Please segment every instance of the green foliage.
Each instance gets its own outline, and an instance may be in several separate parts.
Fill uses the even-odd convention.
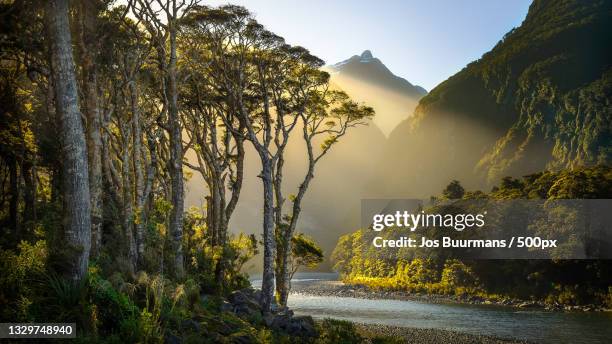
[[[351,344],[362,343],[364,339],[356,330],[355,325],[352,323],[347,321],[331,319],[324,319],[319,326],[320,337],[315,342],[322,344],[329,344],[333,343],[338,344]]]
[[[33,245],[25,241],[20,243],[17,248],[18,254],[11,250],[0,249],[0,320],[5,321],[13,320],[26,321],[31,321],[31,307],[37,295],[37,290],[32,282],[44,278],[47,256],[48,252],[46,243],[43,239]]]
[[[91,333],[97,336],[123,338],[138,340],[140,327],[139,319],[139,310],[130,298],[125,294],[116,290],[110,282],[100,277],[94,269],[89,276],[89,292],[87,305],[91,313]]]
[[[451,260],[447,260],[442,271],[440,282],[444,288],[448,288],[455,293],[461,293],[462,288],[477,288],[479,284],[476,276],[470,267],[458,260],[455,259]]]
[[[225,264],[225,280],[226,292],[243,288],[249,285],[248,277],[242,270],[243,265],[258,253],[257,242],[255,235],[247,235],[243,233],[230,236],[227,245],[223,246],[219,245],[211,246],[207,228],[204,222],[204,216],[192,210],[186,214],[186,224],[184,230],[184,237],[188,254],[188,270],[203,291],[211,293],[218,292],[215,277],[215,269],[222,259]]]
[[[612,89],[612,47],[608,42],[612,31],[610,25],[612,4],[607,1],[562,0],[558,1],[534,0],[526,18],[519,27],[513,29],[490,51],[438,85],[420,100],[413,117],[395,129],[395,144],[404,148],[403,154],[411,159],[427,154],[435,158],[422,160],[418,173],[410,176],[416,178],[425,176],[439,182],[439,178],[460,178],[464,181],[481,182],[484,178],[490,185],[505,175],[521,175],[544,169],[557,170],[612,163],[611,147],[612,137],[609,99]],[[405,180],[407,172],[402,168],[396,176]],[[402,185],[414,189],[420,185]],[[413,166],[403,165],[407,169]]]
[[[46,308],[55,315],[56,319],[60,322],[69,322],[72,320],[79,319],[78,323],[81,325],[87,323],[87,320],[81,319],[82,315],[86,313],[81,307],[86,304],[86,300],[88,291],[88,282],[84,280],[80,282],[74,282],[56,275],[50,275],[46,284],[48,285],[48,295],[45,300],[47,304]]]
[[[341,237],[332,255],[334,266],[347,282],[366,285],[373,288],[405,290],[411,292],[459,295],[467,294],[494,298],[505,297],[542,300],[552,304],[566,304],[570,305],[597,304],[604,306],[608,304],[612,279],[612,267],[603,260],[462,260],[454,257],[452,251],[433,249],[415,252],[407,249],[387,250],[372,249],[371,241],[374,235],[397,239],[400,235],[410,235],[394,227],[382,232],[359,230]],[[549,171],[528,175],[520,179],[505,177],[488,195],[481,192],[463,192],[463,200],[471,200],[548,199],[540,204],[541,218],[532,218],[527,225],[530,232],[543,237],[553,236],[563,243],[551,251],[552,257],[561,257],[574,250],[583,249],[576,235],[578,226],[585,221],[588,213],[556,203],[557,199],[609,199],[612,195],[612,168],[608,166],[593,166],[555,172]],[[444,213],[458,212],[458,207],[442,205],[433,196],[435,212]],[[453,182],[445,191],[444,198],[450,198],[449,187],[459,190],[459,184]],[[440,232],[425,228],[428,238],[434,238]],[[514,217],[522,210],[512,207]],[[508,217],[501,215],[501,221]],[[465,232],[458,235],[469,235]]]
[[[465,190],[461,185],[459,181],[455,180],[453,180],[442,192],[443,196],[447,199],[462,199],[465,193]]]
[[[292,252],[291,256],[292,262],[292,273],[296,272],[301,267],[314,268],[323,261],[324,257],[322,250],[313,239],[301,233],[298,233],[292,237]]]

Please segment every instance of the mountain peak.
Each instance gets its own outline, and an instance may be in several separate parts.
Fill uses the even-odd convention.
[[[428,93],[421,86],[413,85],[405,79],[395,75],[377,58],[375,58],[370,50],[365,50],[359,55],[354,55],[348,59],[329,66],[330,70],[336,75],[340,74],[364,81],[370,84],[376,84],[380,86],[393,88],[400,91],[401,94],[406,92],[417,99]]]
[[[373,56],[370,50],[366,50],[361,54],[361,58],[364,59],[372,59],[373,57]]]
[[[406,80],[393,74],[378,58],[374,57],[370,50],[365,50],[359,55],[355,54],[348,59],[326,67],[330,73],[332,82],[358,102],[364,102],[375,109],[376,113],[373,122],[382,132],[386,136],[402,121],[409,117],[421,97],[427,93],[423,88],[412,84]]]

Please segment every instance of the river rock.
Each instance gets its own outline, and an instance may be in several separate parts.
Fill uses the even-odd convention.
[[[254,291],[249,288],[238,290],[233,292],[229,295],[228,300],[231,305],[234,312],[240,317],[251,317],[261,313],[261,309],[255,295]]]
[[[536,302],[530,301],[526,301],[517,305],[518,308],[534,308],[538,307],[538,304]]]
[[[299,334],[304,337],[317,337],[318,335],[314,322],[313,318],[310,316],[297,316],[293,318],[292,323],[299,327]]]
[[[229,312],[233,311],[233,305],[227,301],[225,300],[223,300],[220,306],[220,311],[223,312]]]

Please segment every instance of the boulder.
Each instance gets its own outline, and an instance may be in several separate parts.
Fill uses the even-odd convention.
[[[228,300],[235,314],[242,317],[249,317],[261,313],[261,309],[252,289],[248,288],[232,292],[229,296]],[[226,309],[230,307],[224,306]]]
[[[273,316],[270,327],[276,330],[278,330],[289,333],[289,330],[291,326],[292,318],[292,314],[290,313],[280,313],[273,315]]]
[[[229,312],[233,311],[233,305],[227,301],[223,300],[220,306],[220,311],[223,312]]]
[[[317,337],[318,335],[313,318],[310,316],[297,316],[292,318],[292,324],[296,326],[299,330],[296,334],[305,337]]]

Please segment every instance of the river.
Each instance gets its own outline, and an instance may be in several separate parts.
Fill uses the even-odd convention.
[[[520,310],[509,307],[489,305],[475,305],[451,303],[443,304],[422,302],[379,299],[364,299],[348,297],[310,295],[299,291],[291,294],[288,302],[291,309],[298,315],[311,315],[315,319],[332,318],[372,324],[381,324],[406,327],[444,329],[509,339],[516,339],[542,343],[612,343],[612,313],[554,312],[539,310]],[[292,283],[296,290],[313,288],[320,284],[322,288],[338,278],[337,274],[329,273],[302,273],[296,275]],[[260,287],[261,279],[253,279],[253,287]]]

